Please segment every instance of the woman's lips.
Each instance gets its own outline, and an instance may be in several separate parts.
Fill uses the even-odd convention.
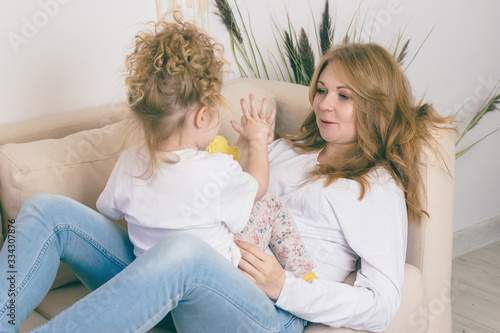
[[[321,123],[325,125],[332,125],[336,123],[334,122],[327,121],[325,120],[321,120]]]

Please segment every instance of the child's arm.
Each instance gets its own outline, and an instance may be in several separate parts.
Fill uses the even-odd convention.
[[[243,170],[245,170],[247,166],[248,160],[248,141],[245,139],[240,135],[234,145],[234,146],[238,148],[240,152],[240,158],[238,161]],[[243,118],[242,121],[243,123]]]
[[[248,160],[248,150],[249,148],[247,139],[241,135],[240,135],[234,145],[236,147],[239,149],[241,155],[238,161],[242,168],[245,170],[247,166]],[[271,114],[267,119],[268,123],[271,123],[271,126],[269,127],[267,144],[271,144],[274,140],[275,120],[275,114]],[[242,115],[241,120],[241,124],[244,124],[246,116]],[[264,102],[265,98],[263,101]]]
[[[249,111],[244,99],[240,100],[243,113],[241,124],[235,121],[231,121],[233,128],[241,135],[237,142],[237,146],[241,152],[240,163],[245,171],[254,177],[259,182],[259,187],[255,201],[260,200],[267,191],[269,180],[269,166],[267,146],[270,131],[273,127],[276,110],[272,110],[268,117],[266,110],[267,106],[267,99],[263,98],[260,110],[257,109],[254,95],[250,94],[249,98],[250,102],[250,109]]]

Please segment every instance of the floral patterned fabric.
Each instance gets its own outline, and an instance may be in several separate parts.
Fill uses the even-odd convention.
[[[296,276],[300,276],[307,272],[310,272],[316,265],[307,252],[302,242],[302,239],[291,216],[280,200],[279,197],[271,193],[267,193],[262,199],[254,203],[250,217],[243,231],[239,234],[235,234],[234,239],[243,240],[256,246],[263,251],[269,246],[279,262],[285,270],[292,272]]]

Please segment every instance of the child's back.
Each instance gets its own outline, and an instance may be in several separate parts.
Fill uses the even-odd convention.
[[[241,170],[239,164],[228,155],[218,153],[213,155],[206,152],[189,149],[168,153],[171,158],[178,159],[177,163],[160,163],[158,172],[150,178],[139,177],[149,168],[149,155],[145,148],[133,147],[123,153],[117,163],[104,190],[97,201],[97,208],[104,214],[114,219],[125,218],[128,223],[129,236],[134,246],[134,255],[139,256],[162,239],[176,232],[183,232],[195,235],[212,245],[223,255],[237,265],[239,258],[239,251],[233,241],[233,233],[240,233],[246,224],[251,211],[258,185],[255,179]]]

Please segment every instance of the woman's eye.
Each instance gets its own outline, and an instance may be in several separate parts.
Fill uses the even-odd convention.
[[[322,89],[317,89],[317,93],[320,94],[326,94],[326,90]]]
[[[349,98],[350,97],[344,94],[339,94],[339,98],[342,100],[348,100]]]

